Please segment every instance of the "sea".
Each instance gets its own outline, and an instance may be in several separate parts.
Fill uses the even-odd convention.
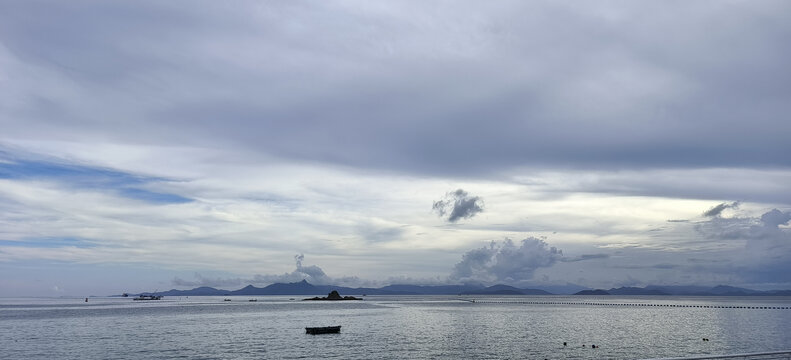
[[[683,297],[661,296],[365,296],[362,301],[301,301],[303,296],[260,296],[196,297],[169,297],[152,301],[133,301],[131,297],[60,298],[0,298],[0,359],[401,359],[646,359],[791,350],[791,297]],[[340,334],[306,335],[305,327],[334,326],[342,326]]]

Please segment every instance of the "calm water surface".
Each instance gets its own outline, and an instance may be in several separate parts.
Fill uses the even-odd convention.
[[[705,306],[791,307],[791,297],[722,298],[718,297],[588,297],[572,296],[464,297],[478,300],[473,303],[454,296],[429,296],[399,297],[369,296],[363,301],[327,302],[302,302],[300,297],[264,296],[260,297],[230,297],[233,301],[223,301],[223,297],[166,298],[159,301],[133,301],[129,298],[91,298],[87,304],[83,299],[0,299],[0,359],[133,359],[150,358],[173,359],[299,359],[303,358],[392,359],[635,359],[786,350],[791,348],[791,309],[766,309],[645,306],[627,306],[622,304]],[[342,325],[341,334],[306,335],[303,327]],[[538,304],[534,302],[566,302],[575,304]]]

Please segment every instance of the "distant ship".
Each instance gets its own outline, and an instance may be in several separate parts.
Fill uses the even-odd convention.
[[[137,297],[133,298],[133,300],[161,300],[162,298],[162,296],[152,295],[140,295]]]

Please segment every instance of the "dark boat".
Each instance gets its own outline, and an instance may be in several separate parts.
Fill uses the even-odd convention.
[[[161,300],[162,296],[152,295],[140,295],[137,297],[133,298],[133,300],[140,301],[140,300],[144,301],[153,300]]]
[[[317,334],[338,333],[340,332],[341,326],[329,326],[327,327],[306,327],[306,334],[310,334],[314,335]]]

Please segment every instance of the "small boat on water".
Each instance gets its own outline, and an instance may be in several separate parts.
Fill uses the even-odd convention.
[[[326,327],[306,327],[306,334],[311,334],[313,335],[318,334],[335,333],[339,333],[341,328],[341,326],[330,326]]]
[[[162,296],[152,295],[138,295],[140,296],[134,298],[132,299],[136,301],[143,300],[147,301],[150,300],[161,300],[162,298]]]

